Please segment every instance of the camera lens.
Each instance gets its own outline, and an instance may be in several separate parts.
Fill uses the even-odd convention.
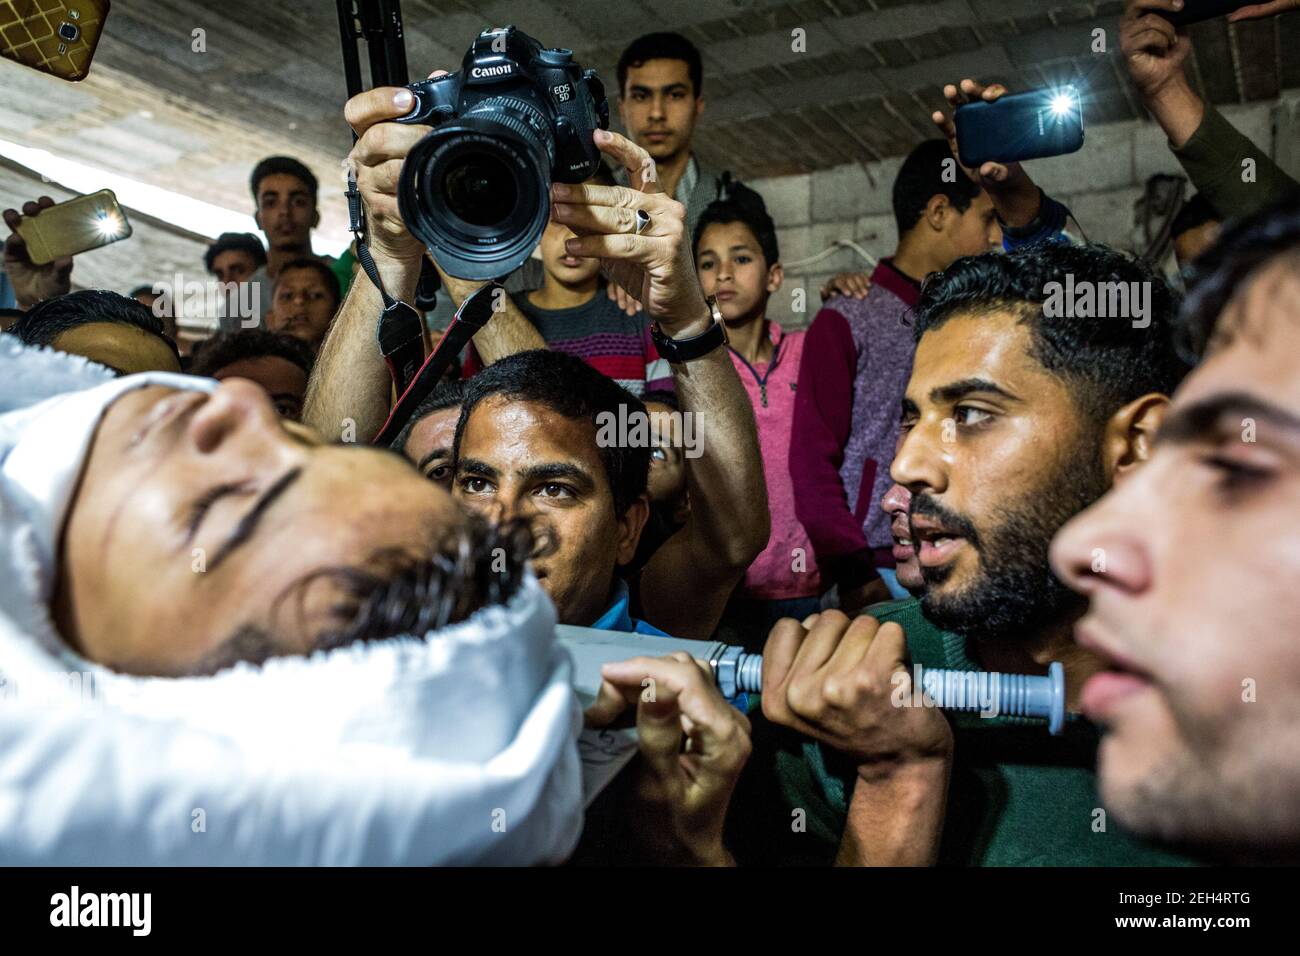
[[[399,211],[409,231],[426,246],[449,275],[478,281],[504,277],[524,263],[540,240],[550,214],[549,194],[555,147],[550,121],[532,105],[512,96],[486,100],[460,118],[437,127],[411,149],[401,171],[398,187]]]
[[[74,41],[78,39],[80,35],[79,27],[72,23],[64,22],[59,26],[58,31],[59,36],[66,41]]]
[[[502,160],[490,154],[473,154],[448,168],[442,180],[442,191],[449,210],[460,219],[475,226],[487,227],[499,224],[508,218],[518,202],[518,192],[513,174]]]

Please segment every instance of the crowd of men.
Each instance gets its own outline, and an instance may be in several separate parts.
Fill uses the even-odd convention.
[[[206,341],[191,341],[156,303],[154,289],[71,291],[72,260],[34,266],[16,232],[5,242],[5,270],[16,300],[7,334],[130,374],[156,372],[103,409],[61,527],[51,532],[49,613],[64,641],[87,659],[128,674],[184,677],[459,621],[511,596],[526,561],[564,624],[726,642],[764,653],[762,694],[726,699],[688,658],[647,656],[608,667],[588,725],[636,722],[639,760],[590,809],[574,862],[1032,865],[1176,865],[1300,856],[1300,499],[1300,186],[1193,91],[1185,66],[1190,39],[1152,11],[1174,0],[1129,0],[1120,33],[1129,76],[1197,192],[1172,225],[1179,286],[1135,256],[1084,241],[1069,209],[1034,182],[1031,165],[989,163],[945,176],[958,154],[951,108],[1008,91],[955,77],[933,130],[902,162],[892,187],[898,246],[868,274],[837,275],[807,329],[786,329],[768,316],[784,277],[776,228],[759,193],[697,159],[691,137],[705,116],[701,56],[685,37],[659,32],[633,41],[618,63],[617,104],[626,134],[596,132],[604,164],[585,184],[552,186],[552,212],[534,264],[513,278],[508,299],[387,448],[365,448],[391,414],[394,380],[374,341],[384,299],[350,252],[335,261],[312,254],[318,181],[301,162],[276,156],[257,163],[250,181],[261,237],[227,233],[210,245],[203,264],[218,282],[252,287],[257,321],[232,313]],[[350,158],[366,208],[369,249],[388,295],[412,303],[428,250],[408,232],[396,206],[396,170],[426,129],[394,123],[413,106],[410,91],[378,88],[349,100],[344,114],[359,138]],[[911,706],[916,667],[1040,675],[1062,663],[1069,720],[1059,737],[1031,719]],[[1093,319],[1051,306],[1054,285],[1118,284],[1148,290],[1143,313]],[[608,422],[648,422],[653,441],[607,436]],[[208,548],[203,576],[173,554],[178,541]],[[458,305],[480,285],[442,273],[443,291]],[[4,215],[10,227],[51,204],[42,197]],[[401,604],[416,594],[437,610],[414,617]],[[657,702],[641,696],[648,676],[662,687]]]

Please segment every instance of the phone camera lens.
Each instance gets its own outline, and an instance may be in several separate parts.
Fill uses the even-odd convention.
[[[77,40],[80,35],[80,30],[78,26],[68,22],[63,22],[58,29],[58,34],[63,40],[71,42]]]

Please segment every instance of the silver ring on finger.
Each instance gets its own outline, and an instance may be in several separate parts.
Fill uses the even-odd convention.
[[[635,235],[641,235],[650,225],[652,220],[648,213],[641,209],[637,209],[635,213]]]

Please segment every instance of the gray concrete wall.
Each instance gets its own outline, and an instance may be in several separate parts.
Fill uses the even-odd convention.
[[[785,286],[773,299],[769,315],[790,327],[802,327],[812,320],[820,303],[818,288],[838,272],[871,269],[855,251],[842,248],[812,264],[792,265],[832,247],[835,240],[853,240],[873,257],[889,256],[898,240],[891,207],[892,182],[902,159],[884,161],[840,166],[808,174],[754,180],[750,184],[763,195],[777,226],[783,262],[787,264]],[[1138,252],[1144,244],[1135,222],[1134,205],[1142,195],[1144,182],[1154,173],[1182,173],[1156,123],[1133,121],[1088,128],[1084,150],[1070,156],[1034,161],[1026,165],[1033,177],[1047,192],[1069,205],[1089,239]],[[1292,175],[1300,179],[1300,91],[1289,91],[1276,101],[1223,109],[1228,120],[1261,147]],[[804,289],[805,310],[797,311],[797,289]]]

